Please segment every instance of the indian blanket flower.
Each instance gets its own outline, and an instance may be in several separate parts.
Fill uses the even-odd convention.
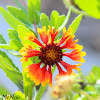
[[[32,42],[36,43],[40,48],[41,49],[37,50],[33,47],[29,45],[25,45],[24,48],[23,46],[19,52],[23,57],[21,59],[22,62],[24,62],[28,61],[28,58],[36,56],[38,56],[38,57],[40,61],[39,63],[34,63],[28,66],[23,70],[26,72],[27,72],[27,77],[31,80],[37,85],[41,84],[43,87],[46,86],[46,85],[48,82],[51,87],[52,85],[52,74],[51,70],[54,65],[56,65],[58,69],[59,73],[58,75],[63,75],[67,74],[69,75],[73,72],[72,69],[80,70],[81,69],[77,67],[81,65],[81,63],[85,63],[83,62],[85,61],[82,57],[86,55],[86,53],[82,51],[83,47],[82,45],[77,44],[78,40],[73,40],[75,36],[75,35],[72,34],[73,30],[70,28],[67,32],[65,26],[63,29],[63,35],[59,42],[59,43],[55,41],[55,37],[56,37],[59,31],[59,29],[55,30],[55,28],[53,27],[49,27],[46,31],[46,27],[44,25],[42,29],[38,28],[37,29],[38,34],[39,32],[40,37],[43,42],[42,44],[39,40],[38,40],[34,34],[35,33],[27,33],[27,37],[24,38]],[[78,62],[82,62],[80,63],[75,65],[68,64],[68,63],[62,60],[63,56],[64,56],[68,57],[74,61]],[[73,51],[66,53],[65,52],[64,54],[63,49],[69,49]],[[61,64],[66,70],[68,71],[63,71],[61,67]]]

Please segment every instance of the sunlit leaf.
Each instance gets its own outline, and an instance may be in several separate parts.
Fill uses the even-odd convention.
[[[22,43],[17,40],[13,40],[15,39],[11,40],[10,39],[9,45],[10,43],[11,48],[15,50],[15,51],[19,51],[23,46]]]
[[[25,100],[25,94],[24,94],[20,91],[18,91],[14,93],[13,100],[17,100],[15,99],[21,100]]]
[[[8,31],[8,35],[10,39],[14,39],[20,41],[20,39],[19,39],[17,31],[16,31],[12,29],[8,29],[7,33]]]
[[[26,38],[28,33],[29,34],[33,32],[32,31],[31,31],[27,28],[23,26],[18,26],[18,33],[21,40],[24,46],[24,44],[26,44],[34,46],[36,48],[38,48],[38,45],[36,43],[32,42],[29,40],[25,40],[25,36]],[[34,34],[35,33],[33,33],[33,34]]]
[[[7,44],[0,44],[0,49],[3,49],[1,48],[6,49],[11,49],[11,47]]]

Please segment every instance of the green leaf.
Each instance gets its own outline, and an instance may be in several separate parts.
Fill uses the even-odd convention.
[[[17,26],[20,25],[25,25],[22,23],[14,17],[8,12],[4,9],[5,8],[0,7],[0,12],[6,21],[7,21],[10,26],[16,30],[17,30]]]
[[[22,43],[17,40],[13,40],[15,39],[11,40],[10,39],[9,45],[10,43],[11,48],[15,50],[15,51],[19,51],[23,46]]]
[[[8,49],[7,51],[14,56],[19,57],[23,57],[18,53],[20,52],[15,52],[14,50]]]
[[[89,83],[96,83],[97,80],[100,79],[100,68],[98,66],[94,66],[92,69],[92,70],[88,76],[86,77]]]
[[[5,46],[5,48],[9,53],[15,56],[20,57],[21,57],[21,55],[14,51],[15,50],[7,49],[6,46],[7,48],[7,44],[5,40],[2,35],[1,33],[0,35],[0,44],[1,42],[2,46]]]
[[[83,15],[82,14],[80,15],[74,19],[74,20],[68,28],[68,29],[72,28],[73,30],[73,35],[75,33],[81,21]]]
[[[0,44],[0,49],[3,49],[1,48],[6,49],[11,49],[11,47],[7,44]]]
[[[0,68],[5,72],[7,77],[8,77],[18,86],[21,91],[23,91],[23,80],[22,82],[23,78],[22,80],[22,75],[19,71],[18,67],[16,67],[13,63],[11,59],[9,59],[9,58],[6,54],[5,52],[0,51]]]
[[[98,9],[99,4],[98,3],[96,0],[74,0],[75,4],[82,10],[89,14],[91,16],[95,18],[96,18],[100,19],[100,13]]]
[[[14,93],[13,100],[17,100],[15,99],[21,100],[25,100],[25,95],[20,91],[18,91]]]
[[[50,18],[51,19],[50,24],[50,26],[54,26],[55,28],[56,29],[57,29],[57,25],[59,17],[59,13],[58,12],[54,10],[55,11],[52,11]]]
[[[26,13],[24,13],[22,9],[19,9],[15,7],[11,6],[7,6],[8,11],[17,19],[19,20],[27,26],[32,27],[32,23],[31,25],[28,17]]]
[[[11,94],[11,90],[10,92],[5,86],[0,83],[0,95],[2,95],[6,96],[7,94]],[[2,100],[2,99],[1,98],[1,100]]]
[[[2,44],[6,44],[6,42],[1,33],[0,36],[0,43]]]
[[[42,13],[40,18],[42,26],[42,27],[45,26],[46,26],[47,29],[49,24],[50,24],[49,19],[49,18],[46,14]]]
[[[14,0],[18,7],[21,8],[27,15],[27,13],[26,9],[22,6],[18,0]]]
[[[28,0],[28,11],[30,22],[33,24],[34,23],[38,24],[40,20],[40,15],[37,13],[40,13],[41,5],[41,0]]]
[[[8,35],[10,39],[14,39],[20,41],[20,39],[19,39],[17,31],[10,29],[8,29],[7,33],[8,31]]]
[[[27,28],[23,26],[18,26],[18,33],[21,40],[24,46],[24,44],[27,44],[33,46],[36,48],[40,47],[36,44],[37,43],[32,42],[29,40],[24,40],[26,39],[24,38],[28,36],[25,34],[29,33],[29,34],[33,32],[31,31]]]
[[[60,31],[66,26],[70,17],[71,13],[71,8],[70,8],[64,21],[60,27],[59,30]]]
[[[65,15],[63,15],[59,16],[59,17],[56,29],[57,29],[62,25],[65,20]]]

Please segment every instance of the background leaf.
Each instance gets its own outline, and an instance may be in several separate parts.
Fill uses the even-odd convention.
[[[100,73],[99,75],[100,71],[100,67],[96,66],[95,65],[92,69],[91,74],[90,72],[88,76],[86,76],[86,77],[89,83],[96,83],[97,80],[100,79]]]
[[[0,83],[0,95],[4,96],[2,95],[6,96],[7,94],[11,94],[11,90],[10,92],[4,85],[1,84],[3,83]],[[1,98],[1,100],[2,100],[2,99]]]
[[[34,23],[38,24],[40,20],[40,15],[39,15],[41,7],[41,0],[28,0],[28,11],[30,22],[33,24]]]
[[[26,9],[22,6],[18,0],[14,0],[18,7],[21,8],[27,15],[27,13]]]
[[[75,4],[82,10],[89,14],[91,16],[95,18],[96,18],[100,19],[100,11],[98,10],[98,6],[99,6],[97,1],[95,0],[74,0]]]
[[[76,0],[63,0],[64,3],[67,9],[68,7],[70,9],[71,8],[73,12],[77,13],[78,14],[82,14],[86,16],[90,16],[84,11],[80,10],[77,6],[77,5],[74,4],[74,1]]]

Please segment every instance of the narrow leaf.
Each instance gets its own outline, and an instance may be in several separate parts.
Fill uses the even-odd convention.
[[[46,14],[42,13],[40,18],[42,26],[42,27],[45,26],[46,26],[47,29],[49,24],[50,24],[49,19],[49,18]]]
[[[34,23],[38,24],[40,20],[40,17],[38,13],[36,12],[40,12],[41,6],[41,0],[28,0],[28,11],[30,22],[33,24]]]
[[[68,28],[68,29],[71,28],[73,29],[73,35],[75,33],[81,21],[83,15],[81,13],[79,16],[74,19],[74,20]]]
[[[11,59],[9,59],[9,58],[6,54],[5,52],[0,51],[0,68],[6,73],[6,77],[7,76],[19,87],[22,92],[23,90],[23,84],[22,79],[22,75],[19,71],[18,67],[16,67],[13,63]]]
[[[26,13],[24,13],[22,9],[19,9],[15,7],[11,6],[7,6],[8,11],[17,19],[19,20],[27,26],[32,27],[32,25],[31,25],[28,17]]]
[[[67,24],[71,14],[71,8],[70,8],[65,19],[65,20],[61,26],[60,25],[59,31],[61,31]]]
[[[22,23],[14,17],[8,12],[4,9],[5,8],[0,7],[0,12],[6,21],[7,21],[10,26],[16,30],[17,30],[17,26],[20,25],[25,25]]]
[[[3,49],[1,48],[6,49],[11,49],[11,47],[7,44],[0,44],[0,49]]]

